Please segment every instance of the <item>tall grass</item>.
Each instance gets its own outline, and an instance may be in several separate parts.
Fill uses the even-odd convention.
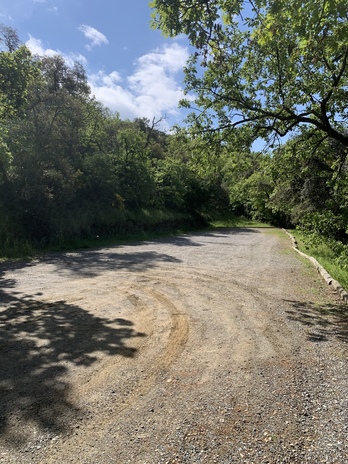
[[[45,240],[36,241],[32,240],[7,239],[0,243],[0,259],[31,257],[46,252],[93,248],[131,241],[140,240],[147,240],[166,235],[173,235],[195,230],[210,228],[237,227],[271,227],[267,224],[253,220],[228,214],[217,216],[209,221],[198,215],[161,209],[140,209],[136,211],[113,209],[100,210],[89,207],[78,211],[67,211],[63,217],[57,217],[53,223],[54,234]]]
[[[256,228],[273,227],[266,223],[259,221],[247,218],[243,216],[236,216],[232,214],[225,214],[223,215],[218,215],[209,221],[210,225],[214,228],[222,228],[227,227],[235,228],[233,227],[240,228]]]
[[[33,256],[37,254],[38,250],[29,240],[21,241],[17,239],[12,239],[6,238],[0,245],[0,262],[3,258],[14,259]]]
[[[341,264],[342,262],[335,246],[335,245],[325,240],[324,238],[313,240],[299,230],[291,230],[290,233],[297,239],[299,250],[311,256],[312,256],[323,266],[333,279],[337,280],[347,291],[348,289],[348,267]]]
[[[142,209],[137,211],[117,210],[107,211],[86,211],[79,214],[68,213],[65,217],[65,222],[57,221],[54,235],[43,241],[10,239],[6,238],[0,244],[0,259],[8,259],[30,257],[39,254],[54,251],[63,251],[86,248],[91,248],[137,240],[145,240],[166,235],[175,234],[206,227],[205,221],[199,215],[154,209]]]

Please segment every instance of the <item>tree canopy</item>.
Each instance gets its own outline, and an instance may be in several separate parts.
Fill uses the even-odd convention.
[[[255,134],[267,138],[286,135],[298,127],[309,126],[315,127],[324,138],[329,137],[348,147],[348,136],[346,128],[348,113],[348,13],[346,0],[251,0],[154,0],[149,4],[153,9],[152,26],[171,36],[185,33],[194,49],[186,68],[187,92],[194,91],[195,103],[202,111],[192,116],[193,121],[203,130],[233,129],[238,126],[249,125]]]
[[[340,260],[346,262],[348,255],[348,147],[345,141],[346,107],[347,99],[344,37],[338,34],[339,26],[345,27],[343,20],[327,30],[325,65],[323,55],[314,54],[315,48],[308,38],[307,45],[313,47],[311,70],[297,78],[295,68],[302,63],[295,48],[277,61],[265,52],[277,48],[266,28],[261,28],[261,21],[278,22],[290,8],[278,1],[279,10],[266,11],[266,3],[257,2],[244,11],[231,8],[246,5],[233,1],[217,3],[187,0],[185,11],[183,3],[175,0],[166,4],[181,6],[183,18],[196,18],[197,28],[186,28],[197,46],[197,53],[193,55],[187,69],[187,85],[196,91],[203,113],[194,115],[194,122],[205,135],[181,127],[170,133],[160,131],[159,121],[142,118],[122,120],[118,114],[113,114],[91,95],[85,70],[79,62],[70,67],[61,56],[47,57],[33,56],[25,46],[20,46],[15,32],[8,28],[0,29],[0,111],[0,253],[16,248],[16,244],[42,246],[62,246],[71,241],[156,229],[189,220],[196,224],[203,217],[208,220],[227,212],[269,222],[275,225],[299,225],[305,230],[333,242]],[[251,146],[254,136],[287,133],[298,125],[301,130],[268,152],[253,152]],[[235,27],[235,47],[227,47],[229,30]],[[246,42],[257,52],[240,57],[235,50],[247,51]],[[212,23],[204,29],[201,17],[209,13]],[[299,29],[303,18],[291,7]],[[329,69],[336,73],[337,87],[333,88]],[[280,48],[287,35],[279,30]],[[305,54],[298,40],[296,47],[301,50],[303,63]],[[270,79],[278,71],[283,80]],[[199,59],[203,67],[203,73],[196,69]],[[331,16],[323,9],[327,25]],[[167,18],[176,24],[174,14]],[[293,26],[287,25],[289,38]],[[320,55],[322,64],[315,67]],[[218,4],[226,9],[213,9]],[[293,34],[299,41],[296,27]],[[222,53],[220,66],[218,50]],[[343,10],[337,15],[343,18]]]
[[[91,95],[86,73],[81,64],[68,65],[62,56],[45,57],[33,56],[28,48],[20,44],[16,31],[0,24],[0,253],[28,244],[40,247],[62,245],[67,242],[147,230],[162,227],[178,226],[177,221],[197,223],[200,219],[198,212],[204,207],[215,205],[224,194],[218,183],[197,168],[200,162],[196,157],[197,147],[185,134],[178,136],[162,132],[159,125],[160,121],[138,118],[133,121],[121,119],[117,113],[113,114]]]

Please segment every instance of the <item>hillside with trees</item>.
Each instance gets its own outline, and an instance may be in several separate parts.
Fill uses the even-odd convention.
[[[175,135],[165,133],[158,128],[160,121],[143,119],[123,120],[96,101],[90,92],[85,71],[79,63],[70,68],[60,56],[48,57],[32,56],[29,50],[16,39],[13,45],[9,44],[10,36],[17,37],[14,30],[2,27],[2,49],[0,53],[0,114],[1,136],[0,169],[0,237],[4,250],[27,244],[43,247],[54,245],[63,246],[68,242],[97,237],[114,237],[139,231],[202,224],[203,220],[199,215],[202,209],[219,206],[220,196],[226,206],[227,196],[216,176],[201,168],[199,144],[180,131]]]
[[[115,237],[125,234],[207,223],[218,214],[227,213],[258,219],[277,226],[300,227],[314,240],[326,240],[335,249],[339,261],[344,263],[348,252],[347,104],[348,100],[348,21],[345,3],[340,0],[290,3],[256,0],[252,2],[207,0],[155,0],[150,5],[153,10],[153,26],[171,36],[186,33],[194,50],[186,68],[186,91],[195,97],[182,102],[182,106],[198,108],[189,118],[186,128],[177,128],[168,134],[160,130],[160,121],[143,119],[123,120],[96,100],[91,94],[84,68],[78,62],[70,68],[61,56],[47,57],[33,56],[10,27],[1,26],[0,77],[0,237],[4,250],[27,244],[42,247],[54,245],[64,247],[67,243],[97,237]],[[265,141],[265,149],[256,152],[250,147],[261,138]]]

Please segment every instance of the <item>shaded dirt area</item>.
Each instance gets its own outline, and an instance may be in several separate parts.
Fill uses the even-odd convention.
[[[216,231],[88,251],[51,255],[35,261],[0,265],[0,462],[10,463],[189,463],[348,463],[347,365],[348,311],[312,267],[294,252],[287,237],[281,231],[270,229],[225,229]]]

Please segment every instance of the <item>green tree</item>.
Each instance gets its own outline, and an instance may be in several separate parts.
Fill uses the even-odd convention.
[[[152,201],[155,186],[147,150],[147,137],[145,133],[138,129],[137,124],[129,121],[124,121],[117,135],[117,139],[119,146],[119,150],[115,158],[114,170],[116,178],[118,193],[124,200],[127,208],[134,209],[149,206]]]
[[[230,202],[232,211],[237,215],[243,215],[275,224],[279,225],[279,217],[273,213],[269,205],[269,200],[274,188],[270,170],[271,159],[269,155],[258,152],[253,152],[249,150],[227,145],[225,155],[225,161],[223,169],[224,181],[229,192]]]
[[[224,187],[221,168],[221,154],[216,143],[215,149],[211,151],[209,143],[201,137],[194,137],[185,130],[177,128],[176,132],[168,137],[164,160],[160,159],[156,164],[157,197],[167,208],[203,213],[207,216],[225,209],[228,205],[228,198],[227,191]]]
[[[18,226],[18,232],[34,239],[48,240],[53,232],[58,234],[64,224],[66,213],[73,200],[80,181],[81,153],[81,133],[85,130],[88,118],[89,91],[86,77],[79,64],[71,68],[66,65],[61,57],[37,59],[37,64],[40,68],[40,73],[28,88],[26,104],[22,108],[23,116],[14,117],[7,122],[7,134],[5,140],[12,157],[11,168],[8,173],[7,196],[13,195],[6,201],[7,213]],[[19,47],[13,54],[21,50]]]
[[[275,212],[284,214],[293,225],[297,225],[332,239],[347,240],[348,201],[348,172],[347,159],[348,149],[334,139],[328,139],[324,142],[316,130],[306,130],[300,135],[289,140],[282,146],[274,150],[271,160],[270,169],[272,179],[273,191],[270,196],[268,206]]]
[[[0,23],[0,171],[1,177],[0,182],[7,182],[9,166],[12,158],[10,150],[6,142],[6,137],[8,133],[7,122],[15,117],[23,115],[30,86],[33,81],[38,75],[38,67],[28,48],[21,46],[18,36],[15,30]]]
[[[195,49],[186,68],[187,92],[193,91],[196,97],[193,106],[198,106],[203,112],[192,115],[192,120],[202,130],[232,129],[238,126],[247,125],[253,128],[255,134],[266,138],[272,136],[284,136],[297,127],[307,125],[314,127],[323,134],[348,147],[348,136],[345,129],[348,114],[348,28],[346,0],[248,0],[154,0],[149,4],[153,9],[153,27],[160,29],[167,35],[173,36],[183,33],[187,35],[191,44]]]
[[[85,183],[85,194],[95,201],[103,199],[110,204],[117,204],[121,201],[126,208],[135,209],[150,205],[154,196],[154,184],[151,160],[153,145],[149,141],[149,134],[146,120],[121,120],[118,114],[112,114],[95,103],[94,108],[94,116],[89,123],[84,142],[83,157],[83,168]]]
[[[16,115],[24,111],[24,106],[27,100],[29,88],[33,81],[38,75],[38,68],[28,48],[24,46],[22,46],[12,52],[6,51],[0,51],[0,121]]]
[[[28,98],[29,90],[32,83],[39,74],[39,70],[36,62],[28,49],[24,46],[20,46],[20,42],[17,34],[15,30],[0,24],[0,240],[4,243],[6,237],[10,236],[12,232],[15,228],[9,214],[9,210],[14,208],[12,183],[10,181],[11,172],[14,155],[13,155],[10,142],[12,137],[10,127],[15,121],[24,117]]]

